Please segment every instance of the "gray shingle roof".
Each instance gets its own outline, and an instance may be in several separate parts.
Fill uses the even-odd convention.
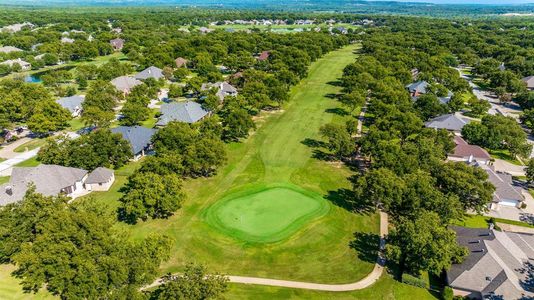
[[[77,109],[81,109],[83,103],[85,99],[85,97],[80,95],[74,95],[74,96],[60,98],[60,99],[56,100],[56,102],[64,108],[68,110],[72,113],[74,113]]]
[[[152,66],[136,74],[135,77],[136,79],[143,80],[150,78],[159,79],[164,77],[163,72],[162,74],[162,69],[160,69],[154,66]]]
[[[91,172],[88,176],[85,182],[86,184],[90,184],[107,183],[112,178],[114,174],[112,170],[106,168],[100,167]]]
[[[439,116],[425,123],[425,126],[429,128],[440,129],[444,129],[452,131],[461,131],[464,126],[469,123],[469,120],[459,117],[454,114],[448,114]]]
[[[0,47],[0,52],[3,53],[19,52],[23,51],[23,50],[16,47],[10,46],[2,46],[4,47]]]
[[[123,92],[125,91],[129,91],[134,87],[138,85],[142,84],[142,82],[132,77],[128,76],[121,76],[112,80],[111,82],[115,87],[118,90]]]
[[[203,108],[199,103],[191,101],[185,102],[178,102],[164,103],[161,107],[160,112],[161,110],[162,115],[156,125],[161,126],[166,126],[169,122],[176,121],[188,123],[194,123],[200,120],[206,116],[209,112]]]
[[[485,165],[479,165],[488,175],[488,180],[495,186],[496,190],[494,194],[494,202],[499,202],[506,199],[511,200],[523,201],[524,199],[522,195],[519,191],[520,188],[513,186],[512,176],[508,174],[496,172],[492,167]]]
[[[6,205],[12,203],[22,200],[27,190],[30,183],[34,184],[36,188],[36,192],[40,193],[46,196],[58,195],[62,189],[73,185],[77,182],[82,180],[87,173],[86,170],[55,165],[40,165],[36,167],[14,167],[11,176],[9,183],[0,186],[0,206]],[[11,195],[6,192],[6,187],[11,187]]]
[[[528,86],[526,87],[531,89],[534,88],[534,76],[527,76],[529,77],[522,78],[522,81]]]
[[[427,87],[429,86],[428,82],[424,81],[420,81],[416,82],[406,86],[411,94],[415,92],[423,94],[427,92]]]
[[[502,232],[486,229],[479,229],[451,226],[457,234],[457,240],[460,245],[468,248],[470,253],[461,264],[454,264],[447,273],[447,281],[451,287],[459,289],[480,292],[483,297],[492,294],[500,296],[504,299],[533,299],[532,283],[528,282],[530,273],[525,271],[534,261],[534,250],[528,245],[534,245],[534,235],[509,232]]]
[[[125,140],[128,141],[134,154],[135,155],[139,154],[142,150],[146,149],[150,144],[151,146],[151,142],[152,136],[158,131],[155,129],[151,129],[140,126],[134,126],[130,127],[126,126],[121,126],[111,129],[111,133],[120,133]]]

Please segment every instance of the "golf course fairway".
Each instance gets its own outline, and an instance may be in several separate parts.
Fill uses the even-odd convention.
[[[208,222],[223,232],[234,237],[250,242],[274,242],[284,239],[297,231],[306,223],[312,219],[326,214],[329,209],[328,203],[319,195],[312,193],[291,185],[281,185],[251,190],[230,196],[220,200],[209,209],[206,215]]]

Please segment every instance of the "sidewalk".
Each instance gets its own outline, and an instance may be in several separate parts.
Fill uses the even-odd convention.
[[[22,153],[17,156],[7,160],[0,163],[0,176],[10,176],[13,166],[14,166],[20,163],[36,156],[39,150],[39,148],[23,153]]]

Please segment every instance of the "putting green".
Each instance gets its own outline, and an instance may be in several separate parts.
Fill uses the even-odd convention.
[[[227,196],[210,207],[205,215],[207,222],[221,231],[236,238],[249,242],[266,243],[276,242],[286,238],[293,234],[309,221],[327,213],[329,209],[329,205],[321,196],[291,185],[285,184],[278,186],[263,187]]]

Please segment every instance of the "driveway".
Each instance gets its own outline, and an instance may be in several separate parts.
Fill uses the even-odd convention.
[[[501,172],[507,173],[513,176],[526,176],[525,169],[527,167],[514,164],[511,163],[504,160],[499,159],[495,159],[493,165],[496,171]]]
[[[24,137],[4,146],[3,145],[1,150],[0,148],[0,158],[11,159],[21,154],[17,152],[14,152],[14,149],[32,140],[30,139],[32,138]]]
[[[40,149],[35,149],[33,150],[18,154],[17,156],[7,160],[0,163],[0,176],[10,176],[13,166],[14,166],[20,163],[36,156],[39,150]]]
[[[491,92],[483,90],[476,84],[472,81],[471,77],[464,73],[463,74],[463,69],[455,68],[460,74],[460,77],[468,81],[469,85],[472,89],[474,95],[479,99],[485,100],[490,103],[491,107],[488,111],[488,114],[494,115],[498,114],[511,117],[519,122],[519,117],[522,112],[521,108],[517,104],[513,103],[509,106],[506,106],[500,103],[499,100],[493,97]],[[534,146],[534,141],[534,136],[527,135],[527,142]],[[530,158],[534,158],[534,147],[530,155]]]

